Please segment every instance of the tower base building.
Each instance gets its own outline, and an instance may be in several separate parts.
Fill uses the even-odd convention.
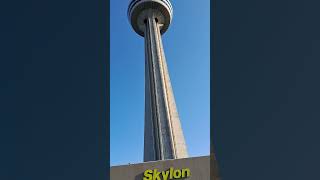
[[[198,157],[177,159],[171,160],[153,161],[137,164],[117,166],[112,167],[110,172],[111,176],[111,180],[172,180],[177,179],[200,180],[218,180],[213,178],[215,177],[210,178],[210,156],[201,156],[203,157]]]

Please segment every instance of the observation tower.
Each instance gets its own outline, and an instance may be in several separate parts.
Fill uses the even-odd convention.
[[[128,17],[134,31],[141,36],[144,37],[145,45],[145,116],[144,139],[144,161],[153,161],[169,159],[187,158],[188,156],[186,145],[178,114],[172,89],[164,52],[161,37],[167,30],[172,20],[173,12],[172,6],[169,0],[132,0],[129,5],[128,10]]]

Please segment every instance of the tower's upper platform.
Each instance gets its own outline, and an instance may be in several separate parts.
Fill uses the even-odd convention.
[[[160,26],[160,31],[162,35],[168,28],[171,22],[173,14],[173,9],[171,4],[169,0],[132,0],[129,5],[128,10],[128,17],[131,24],[133,28],[139,35],[144,36],[145,25],[144,23],[146,18],[152,14],[156,18],[157,18],[158,23]]]

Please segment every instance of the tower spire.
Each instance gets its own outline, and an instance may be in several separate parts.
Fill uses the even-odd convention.
[[[145,39],[145,122],[144,145],[144,161],[150,161],[170,159],[184,158],[188,157],[186,145],[179,118],[171,85],[170,79],[162,43],[161,35],[167,31],[172,19],[173,11],[172,6],[169,0],[132,0],[128,9],[128,18],[134,30]]]

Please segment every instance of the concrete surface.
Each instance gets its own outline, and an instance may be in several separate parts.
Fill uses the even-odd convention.
[[[190,176],[186,178],[180,178],[178,179],[199,180],[210,180],[210,156],[200,156],[202,157],[197,157],[178,159],[171,160],[153,161],[137,164],[114,166],[110,169],[111,180],[144,180],[144,172],[147,170],[152,170],[157,169],[157,171],[166,171],[170,169],[170,167],[176,169],[182,169],[186,168],[190,169]],[[162,180],[165,178],[157,178],[153,180]],[[166,178],[169,180],[171,178]],[[158,176],[161,177],[163,176]]]

